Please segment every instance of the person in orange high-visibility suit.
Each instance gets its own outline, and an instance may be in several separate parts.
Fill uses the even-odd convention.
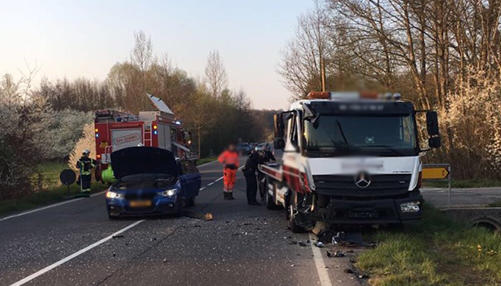
[[[223,164],[224,189],[224,200],[232,200],[234,199],[232,194],[235,183],[236,178],[236,174],[239,166],[239,158],[238,153],[234,144],[230,144],[226,150],[218,156],[218,161]]]

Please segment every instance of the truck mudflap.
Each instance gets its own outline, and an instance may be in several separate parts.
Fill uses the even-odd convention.
[[[401,198],[389,198],[373,200],[351,200],[332,197],[326,208],[318,208],[311,214],[318,220],[333,224],[379,224],[400,223],[420,219],[422,215],[423,200],[419,191],[412,191],[408,196]]]

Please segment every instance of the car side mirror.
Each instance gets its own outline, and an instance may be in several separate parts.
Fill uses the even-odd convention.
[[[439,136],[438,116],[436,111],[427,111],[426,114],[426,118],[427,130],[428,134],[430,137]]]
[[[434,137],[432,137],[428,139],[428,144],[430,148],[439,148],[441,145],[441,138],[438,136]]]
[[[275,138],[274,141],[274,149],[279,150],[283,150],[285,146],[285,142],[283,138]]]

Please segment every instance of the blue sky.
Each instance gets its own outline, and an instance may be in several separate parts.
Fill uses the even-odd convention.
[[[112,0],[63,1],[47,0],[42,1],[0,0],[0,34],[2,38],[0,45],[0,74],[9,73],[19,77],[19,71],[27,71],[27,66],[39,68],[38,77],[44,76],[50,79],[83,77],[102,80],[114,63],[128,59],[133,45],[133,33],[141,30],[151,37],[154,51],[157,56],[167,55],[173,64],[185,70],[195,78],[202,78],[209,50],[218,50],[224,62],[229,77],[230,89],[242,89],[247,92],[255,108],[285,108],[288,104],[289,92],[282,86],[281,79],[277,72],[280,54],[287,42],[295,36],[297,17],[314,7],[313,0],[204,0],[178,0],[150,1]]]

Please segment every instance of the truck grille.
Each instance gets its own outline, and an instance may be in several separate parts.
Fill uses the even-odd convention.
[[[355,183],[354,176],[346,175],[317,175],[313,177],[317,193],[325,195],[343,197],[354,197],[361,198],[365,197],[370,198],[400,195],[408,192],[411,176],[407,174],[403,175],[399,174],[395,175],[392,174],[388,175],[371,175],[370,178],[371,182],[369,186],[362,189],[356,186]]]

